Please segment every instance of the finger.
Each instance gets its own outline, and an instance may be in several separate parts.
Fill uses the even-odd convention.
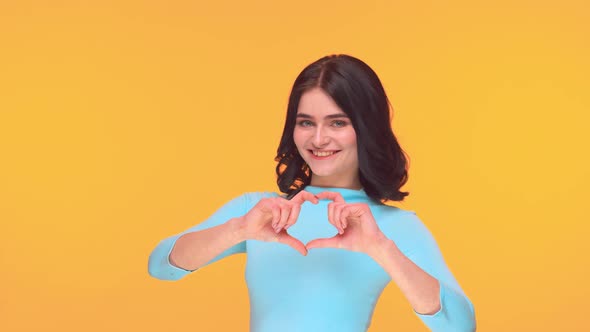
[[[339,217],[341,221],[343,229],[347,227],[347,221],[350,214],[350,209],[347,205],[347,207],[343,208],[341,212],[340,213]]]
[[[275,232],[278,233],[286,224],[289,217],[290,211],[289,206],[285,205],[281,205],[283,206],[280,206],[280,218],[275,228]]]
[[[334,222],[339,231],[340,234],[343,234],[344,230],[342,226],[341,219],[341,214],[342,210],[347,206],[343,204],[339,204],[335,203],[333,215]]]
[[[284,228],[287,229],[293,225],[294,224],[295,224],[298,218],[301,207],[300,205],[296,204],[294,204],[291,209],[288,221]]]
[[[273,228],[277,228],[276,227],[280,219],[280,208],[276,205],[272,205],[274,206],[270,206],[271,211],[272,215],[272,222],[271,224]]]
[[[328,219],[332,224],[332,221],[334,213],[334,204],[333,202],[328,204]]]
[[[328,204],[328,221],[337,229],[339,234],[341,234],[338,226],[337,223],[334,218],[334,214],[336,203],[332,203],[334,202]]]
[[[335,202],[344,203],[345,201],[340,193],[336,192],[325,191],[327,192],[323,192],[316,195],[317,198],[322,199],[329,199],[334,201]]]
[[[339,248],[340,246],[340,241],[337,235],[336,237],[328,238],[322,238],[311,240],[313,241],[308,242],[306,246],[309,251],[309,249],[318,248]]]
[[[291,236],[285,231],[284,231],[278,234],[278,242],[285,244],[290,246],[299,252],[303,255],[306,256],[308,251],[306,247],[302,242]]]
[[[319,200],[315,195],[307,191],[303,190],[302,190],[292,198],[291,201],[299,204],[303,204],[304,201],[309,201],[313,203],[314,204],[318,204]]]

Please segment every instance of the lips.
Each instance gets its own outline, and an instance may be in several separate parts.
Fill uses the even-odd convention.
[[[313,159],[319,159],[317,160],[327,159],[333,156],[339,152],[341,151],[339,150],[308,150],[310,154]]]

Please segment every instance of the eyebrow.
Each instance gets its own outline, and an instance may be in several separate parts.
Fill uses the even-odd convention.
[[[331,114],[324,117],[325,119],[342,118],[348,118],[347,114],[343,113],[338,113],[334,114]],[[296,117],[299,118],[307,118],[311,119],[313,118],[311,115],[303,113],[297,113]]]

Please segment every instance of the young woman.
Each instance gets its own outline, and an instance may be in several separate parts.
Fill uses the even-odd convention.
[[[345,55],[330,55],[322,58],[306,67],[296,79],[289,100],[284,130],[275,160],[278,186],[283,195],[271,192],[256,192],[246,193],[228,202],[205,221],[181,233],[162,240],[149,256],[149,274],[156,278],[166,280],[177,280],[199,268],[235,253],[247,253],[246,279],[251,303],[251,332],[320,331],[359,332],[368,330],[375,304],[386,285],[392,280],[398,286],[419,318],[433,331],[475,331],[476,326],[473,306],[446,265],[434,238],[415,213],[383,204],[388,201],[401,201],[409,193],[399,191],[407,180],[407,160],[392,131],[389,101],[375,72],[361,60]]]

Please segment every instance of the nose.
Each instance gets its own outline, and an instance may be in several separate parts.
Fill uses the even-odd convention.
[[[313,139],[312,143],[314,147],[319,149],[324,147],[329,143],[330,139],[325,131],[321,130],[319,126],[314,133]]]

